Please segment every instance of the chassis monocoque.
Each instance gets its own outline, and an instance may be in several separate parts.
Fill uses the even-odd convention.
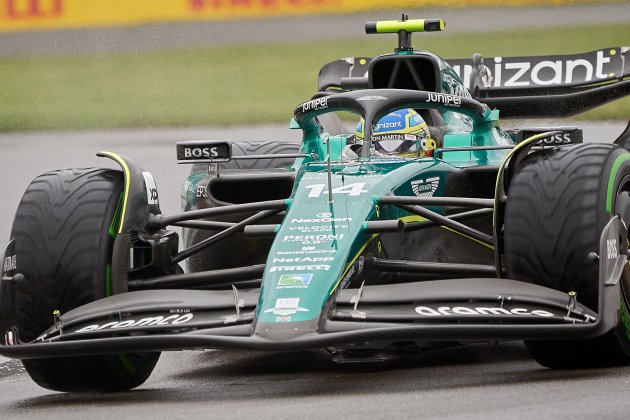
[[[211,348],[286,351],[324,348],[339,360],[372,359],[394,352],[469,341],[524,340],[536,360],[547,367],[561,368],[614,365],[630,362],[629,274],[627,260],[627,227],[630,222],[630,154],[624,148],[628,130],[613,144],[581,144],[581,132],[575,128],[500,130],[498,112],[521,117],[575,113],[628,94],[630,69],[622,67],[605,80],[582,80],[523,90],[492,86],[490,72],[478,55],[468,62],[471,95],[452,66],[435,55],[410,48],[410,32],[443,29],[443,21],[408,20],[367,24],[368,32],[398,32],[400,45],[394,54],[329,63],[320,74],[320,92],[295,109],[292,127],[303,131],[303,143],[233,143],[222,141],[179,142],[176,149],[179,162],[194,164],[182,192],[184,213],[162,215],[155,182],[148,169],[126,157],[106,151],[99,155],[115,160],[122,170],[78,169],[49,172],[34,180],[23,196],[4,255],[0,295],[2,355],[21,359],[32,378],[46,388],[67,391],[130,389],[145,382],[162,351]],[[371,147],[373,126],[389,111],[412,107],[423,117],[438,148],[429,156],[373,156]],[[360,156],[344,161],[342,151],[354,140],[331,115],[342,110],[365,119],[365,138]],[[179,250],[179,235],[168,227],[183,227],[185,249]],[[613,49],[621,57],[626,49]]]

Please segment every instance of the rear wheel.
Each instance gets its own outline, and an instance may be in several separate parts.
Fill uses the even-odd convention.
[[[36,178],[28,187],[18,207],[11,234],[15,241],[18,269],[26,278],[17,286],[16,321],[21,340],[27,342],[33,340],[53,324],[53,310],[59,310],[62,314],[77,307],[110,295],[112,289],[110,276],[113,245],[118,226],[124,180],[121,172],[107,169],[75,169],[49,172]],[[131,389],[141,384],[147,379],[158,360],[160,353],[136,354],[119,354],[110,355],[23,360],[27,372],[40,386],[57,391],[117,391]]]
[[[594,310],[598,310],[598,265],[588,254],[592,252],[598,253],[601,231],[615,214],[619,214],[627,225],[630,221],[630,154],[612,144],[584,144],[546,150],[530,155],[519,167],[509,187],[505,218],[505,251],[504,260],[508,278],[531,282],[547,287],[568,292],[577,291],[577,300]],[[528,341],[526,345],[534,358],[542,365],[553,368],[571,368],[609,366],[627,364],[630,360],[630,318],[628,314],[629,302],[625,295],[630,291],[630,273],[627,266],[621,277],[622,291],[621,313],[623,319],[616,328],[603,336],[588,340]]]

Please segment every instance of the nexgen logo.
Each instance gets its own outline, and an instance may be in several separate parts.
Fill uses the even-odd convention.
[[[552,317],[555,315],[545,310],[536,310],[530,311],[524,308],[512,308],[510,309],[498,307],[462,307],[464,306],[453,307],[443,306],[435,309],[424,306],[419,306],[415,308],[415,312],[422,316],[430,316],[428,317],[443,316],[470,315],[493,315],[497,316],[504,315],[534,315],[542,317]]]

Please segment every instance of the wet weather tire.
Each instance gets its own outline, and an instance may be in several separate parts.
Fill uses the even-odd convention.
[[[26,342],[33,340],[53,324],[53,310],[59,310],[62,314],[72,309],[107,296],[107,272],[111,261],[115,230],[109,227],[117,223],[114,219],[121,198],[124,181],[121,171],[102,169],[74,169],[49,172],[38,177],[29,185],[18,207],[11,234],[15,241],[18,271],[26,276],[17,289],[16,322],[21,341]],[[25,368],[34,381],[43,387],[58,391],[118,391],[131,389],[143,383],[149,376],[159,357],[159,353],[137,354],[121,354],[111,355],[23,360]]]
[[[566,292],[576,291],[578,301],[594,310],[598,311],[598,264],[588,257],[591,252],[599,253],[599,243],[602,230],[613,216],[618,202],[617,211],[625,219],[630,211],[628,192],[630,188],[630,154],[615,145],[607,144],[583,144],[545,150],[531,155],[522,163],[510,184],[506,206],[504,243],[505,247],[504,264],[508,278],[525,281]],[[621,365],[630,362],[630,336],[627,299],[622,299],[621,310],[623,321],[613,330],[603,336],[588,340],[528,341],[526,345],[532,355],[541,365],[552,368],[577,368]],[[622,276],[622,294],[630,292],[630,285],[627,266]]]

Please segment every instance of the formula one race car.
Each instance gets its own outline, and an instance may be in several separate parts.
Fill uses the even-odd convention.
[[[495,58],[489,67],[478,54],[471,60],[444,60],[431,53],[411,49],[411,32],[443,30],[443,20],[406,20],[367,23],[367,33],[398,33],[399,45],[393,54],[336,61],[321,68],[318,94],[296,107],[290,127],[303,130],[303,143],[201,141],[177,143],[177,159],[194,165],[182,191],[182,214],[161,215],[156,184],[150,172],[129,158],[106,151],[98,155],[115,160],[122,170],[77,169],[49,172],[35,179],[22,197],[4,255],[0,296],[1,355],[20,359],[38,385],[60,391],[125,390],[144,383],[162,351],[186,349],[240,349],[282,351],[323,348],[339,361],[378,360],[400,353],[439,345],[483,341],[523,339],[534,358],[545,367],[564,368],[617,365],[630,362],[630,273],[627,261],[630,214],[630,153],[623,147],[630,139],[630,126],[614,144],[582,143],[582,131],[572,127],[501,130],[497,116],[526,117],[575,114],[630,93],[629,49],[615,47],[576,56]],[[167,227],[183,227],[184,250],[179,250],[179,235]]]

